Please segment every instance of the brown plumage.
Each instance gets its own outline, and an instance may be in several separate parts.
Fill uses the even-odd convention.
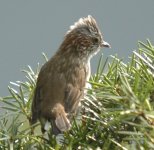
[[[98,52],[101,47],[109,47],[108,43],[103,41],[102,35],[99,29],[95,20],[92,16],[87,16],[89,17],[79,19],[79,21],[74,24],[66,34],[62,43],[55,55],[47,62],[42,67],[38,76],[36,87],[32,104],[32,118],[31,123],[34,124],[38,119],[41,123],[43,133],[45,130],[45,125],[46,121],[50,122],[52,126],[52,130],[55,135],[64,131],[69,130],[71,126],[70,121],[71,115],[76,113],[77,109],[78,109],[78,105],[81,99],[84,95],[84,88],[86,87],[86,83],[89,79],[90,75],[90,60],[92,56]]]

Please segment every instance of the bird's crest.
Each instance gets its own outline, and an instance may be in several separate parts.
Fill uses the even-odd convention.
[[[75,21],[74,25],[71,25],[69,31],[68,30],[67,34],[74,30],[75,29],[85,27],[87,27],[90,31],[92,33],[98,34],[100,32],[97,24],[95,19],[90,15],[86,16],[88,17],[80,18],[76,23]]]

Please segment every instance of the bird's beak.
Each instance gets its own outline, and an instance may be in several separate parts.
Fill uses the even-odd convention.
[[[111,48],[110,44],[104,41],[102,41],[101,46],[102,47]]]

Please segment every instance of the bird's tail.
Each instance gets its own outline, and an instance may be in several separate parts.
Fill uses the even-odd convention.
[[[71,126],[70,122],[67,117],[67,115],[65,111],[63,106],[59,103],[58,104],[57,103],[53,109],[52,108],[52,113],[54,116],[55,120],[52,121],[52,130],[53,134],[57,135],[58,134],[65,131],[69,130]]]

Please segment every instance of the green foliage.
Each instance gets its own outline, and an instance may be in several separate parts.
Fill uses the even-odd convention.
[[[115,56],[111,56],[109,60],[103,61],[103,55],[100,59],[98,66],[97,73],[91,77],[89,82],[93,88],[88,89],[88,93],[82,103],[81,115],[79,115],[79,119],[74,119],[71,130],[65,133],[62,138],[58,137],[58,139],[49,133],[47,137],[44,137],[39,130],[39,123],[34,126],[38,126],[35,131],[35,135],[31,135],[31,127],[29,122],[31,114],[31,103],[37,77],[39,70],[39,64],[35,72],[28,65],[28,69],[23,71],[27,80],[24,82],[19,81],[12,84],[8,89],[11,95],[0,99],[3,104],[1,108],[4,112],[0,117],[0,149],[21,150],[37,149],[41,150],[64,149],[68,150],[75,149],[102,149],[106,150],[111,149],[121,149],[125,150],[130,149],[143,149],[154,149],[154,107],[153,109],[154,101],[154,48],[148,39],[146,43],[138,42],[138,51],[133,52],[130,62],[126,64]]]

